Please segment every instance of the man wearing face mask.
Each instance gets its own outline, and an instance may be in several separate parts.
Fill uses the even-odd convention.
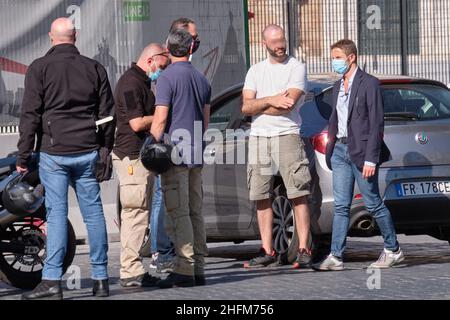
[[[150,130],[155,110],[155,97],[151,90],[151,82],[157,80],[162,71],[169,64],[169,58],[165,49],[159,44],[150,44],[143,51],[137,63],[133,63],[130,69],[120,78],[115,91],[115,96],[117,123],[116,143],[113,152],[113,162],[120,186],[121,216],[121,256],[120,283],[123,287],[152,286],[160,279],[150,276],[145,270],[139,252],[142,246],[149,223],[149,205],[155,176],[144,168],[139,159],[139,152]]]
[[[175,257],[175,248],[165,229],[164,221],[165,213],[161,189],[161,178],[157,176],[155,185],[156,189],[154,193],[151,218],[151,243],[153,256],[151,267],[156,268],[158,273],[170,273],[173,269]],[[196,25],[194,21],[188,18],[179,18],[172,23],[170,30],[171,33],[181,29],[186,30],[192,36],[193,40],[191,53],[189,60],[190,62],[192,59],[192,55],[199,49],[200,43]]]
[[[190,61],[192,61],[193,54],[197,52],[200,46],[201,42],[198,34],[196,25],[194,21],[188,18],[179,18],[173,22],[170,31],[170,33],[174,32],[177,30],[183,29],[190,33],[193,39],[191,54],[189,60]]]
[[[383,237],[385,247],[377,262],[371,264],[370,268],[389,268],[404,260],[404,255],[399,245],[391,215],[380,196],[378,182],[378,166],[389,159],[389,151],[383,141],[384,129],[384,110],[379,80],[358,68],[357,61],[357,48],[354,42],[350,40],[342,40],[331,46],[334,71],[344,77],[334,85],[333,94],[333,112],[330,119],[327,152],[327,165],[333,172],[333,188],[335,204],[331,250],[331,254],[323,261],[312,267],[320,271],[339,271],[344,269],[343,260],[349,223],[349,216],[353,197],[355,180],[358,185],[368,211],[374,218],[377,223]]]

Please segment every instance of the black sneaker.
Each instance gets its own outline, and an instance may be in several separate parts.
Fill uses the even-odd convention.
[[[156,285],[160,288],[163,289],[178,287],[191,287],[195,286],[195,280],[194,276],[183,275],[174,273],[170,273],[168,277],[164,280],[158,281]]]
[[[61,285],[61,281],[53,281],[43,280],[33,291],[26,293],[22,294],[22,300],[63,300],[63,293]]]
[[[120,279],[120,285],[125,288],[140,287],[151,287],[155,286],[158,281],[162,279],[155,277],[154,277],[147,273],[143,274],[143,275],[135,277],[124,279]]]
[[[261,248],[261,249],[258,256],[252,259],[248,262],[244,263],[244,268],[258,268],[265,267],[279,263],[278,262],[275,250],[274,252],[273,250],[271,254],[267,254],[264,248]]]
[[[310,250],[304,249],[300,249],[297,254],[297,258],[294,264],[293,263],[293,268],[296,269],[310,268],[311,267],[312,259],[312,253]]]

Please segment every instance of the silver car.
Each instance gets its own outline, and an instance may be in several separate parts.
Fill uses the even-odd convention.
[[[392,214],[398,233],[412,234],[427,234],[442,240],[450,240],[450,91],[440,82],[397,76],[376,76],[381,80],[385,109],[385,141],[392,154],[392,159],[380,168],[380,190]],[[325,162],[325,149],[327,142],[327,124],[332,111],[332,85],[337,79],[333,74],[310,76],[307,98],[300,112],[303,120],[301,133],[306,145],[313,181],[310,203],[312,211],[312,244],[317,252],[328,247],[332,230],[333,210],[332,175]],[[204,167],[204,211],[208,241],[233,241],[238,243],[248,240],[259,239],[255,205],[248,197],[246,162],[236,164],[209,164]],[[213,142],[207,148],[205,156],[223,160],[240,152],[238,147],[247,144],[251,119],[242,115],[240,111],[242,100],[242,83],[227,90],[212,101],[212,114],[210,127],[222,131],[224,136],[231,134],[232,130],[238,130],[233,139],[227,139],[222,143]],[[274,247],[280,255],[281,262],[288,263],[295,259],[298,242],[295,230],[294,216],[281,179],[277,177],[274,183],[272,196],[274,213]],[[358,189],[356,187],[354,201],[351,211],[350,236],[371,236],[379,234],[375,223],[366,210]]]

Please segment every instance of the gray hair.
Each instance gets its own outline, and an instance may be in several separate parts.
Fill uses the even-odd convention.
[[[169,51],[172,56],[177,57],[185,57],[189,55],[192,47],[193,41],[191,34],[187,31],[183,29],[179,29],[174,31],[169,34],[167,41],[167,46]]]

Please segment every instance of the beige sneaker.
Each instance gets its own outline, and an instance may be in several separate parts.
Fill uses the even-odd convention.
[[[344,270],[344,266],[343,262],[332,255],[330,254],[327,258],[320,262],[313,265],[312,266],[313,269],[317,271],[340,271]]]
[[[401,249],[399,248],[400,249],[396,252],[390,251],[386,249],[384,249],[380,256],[378,260],[370,265],[369,268],[373,268],[382,269],[390,268],[402,262],[405,258],[403,253]]]

